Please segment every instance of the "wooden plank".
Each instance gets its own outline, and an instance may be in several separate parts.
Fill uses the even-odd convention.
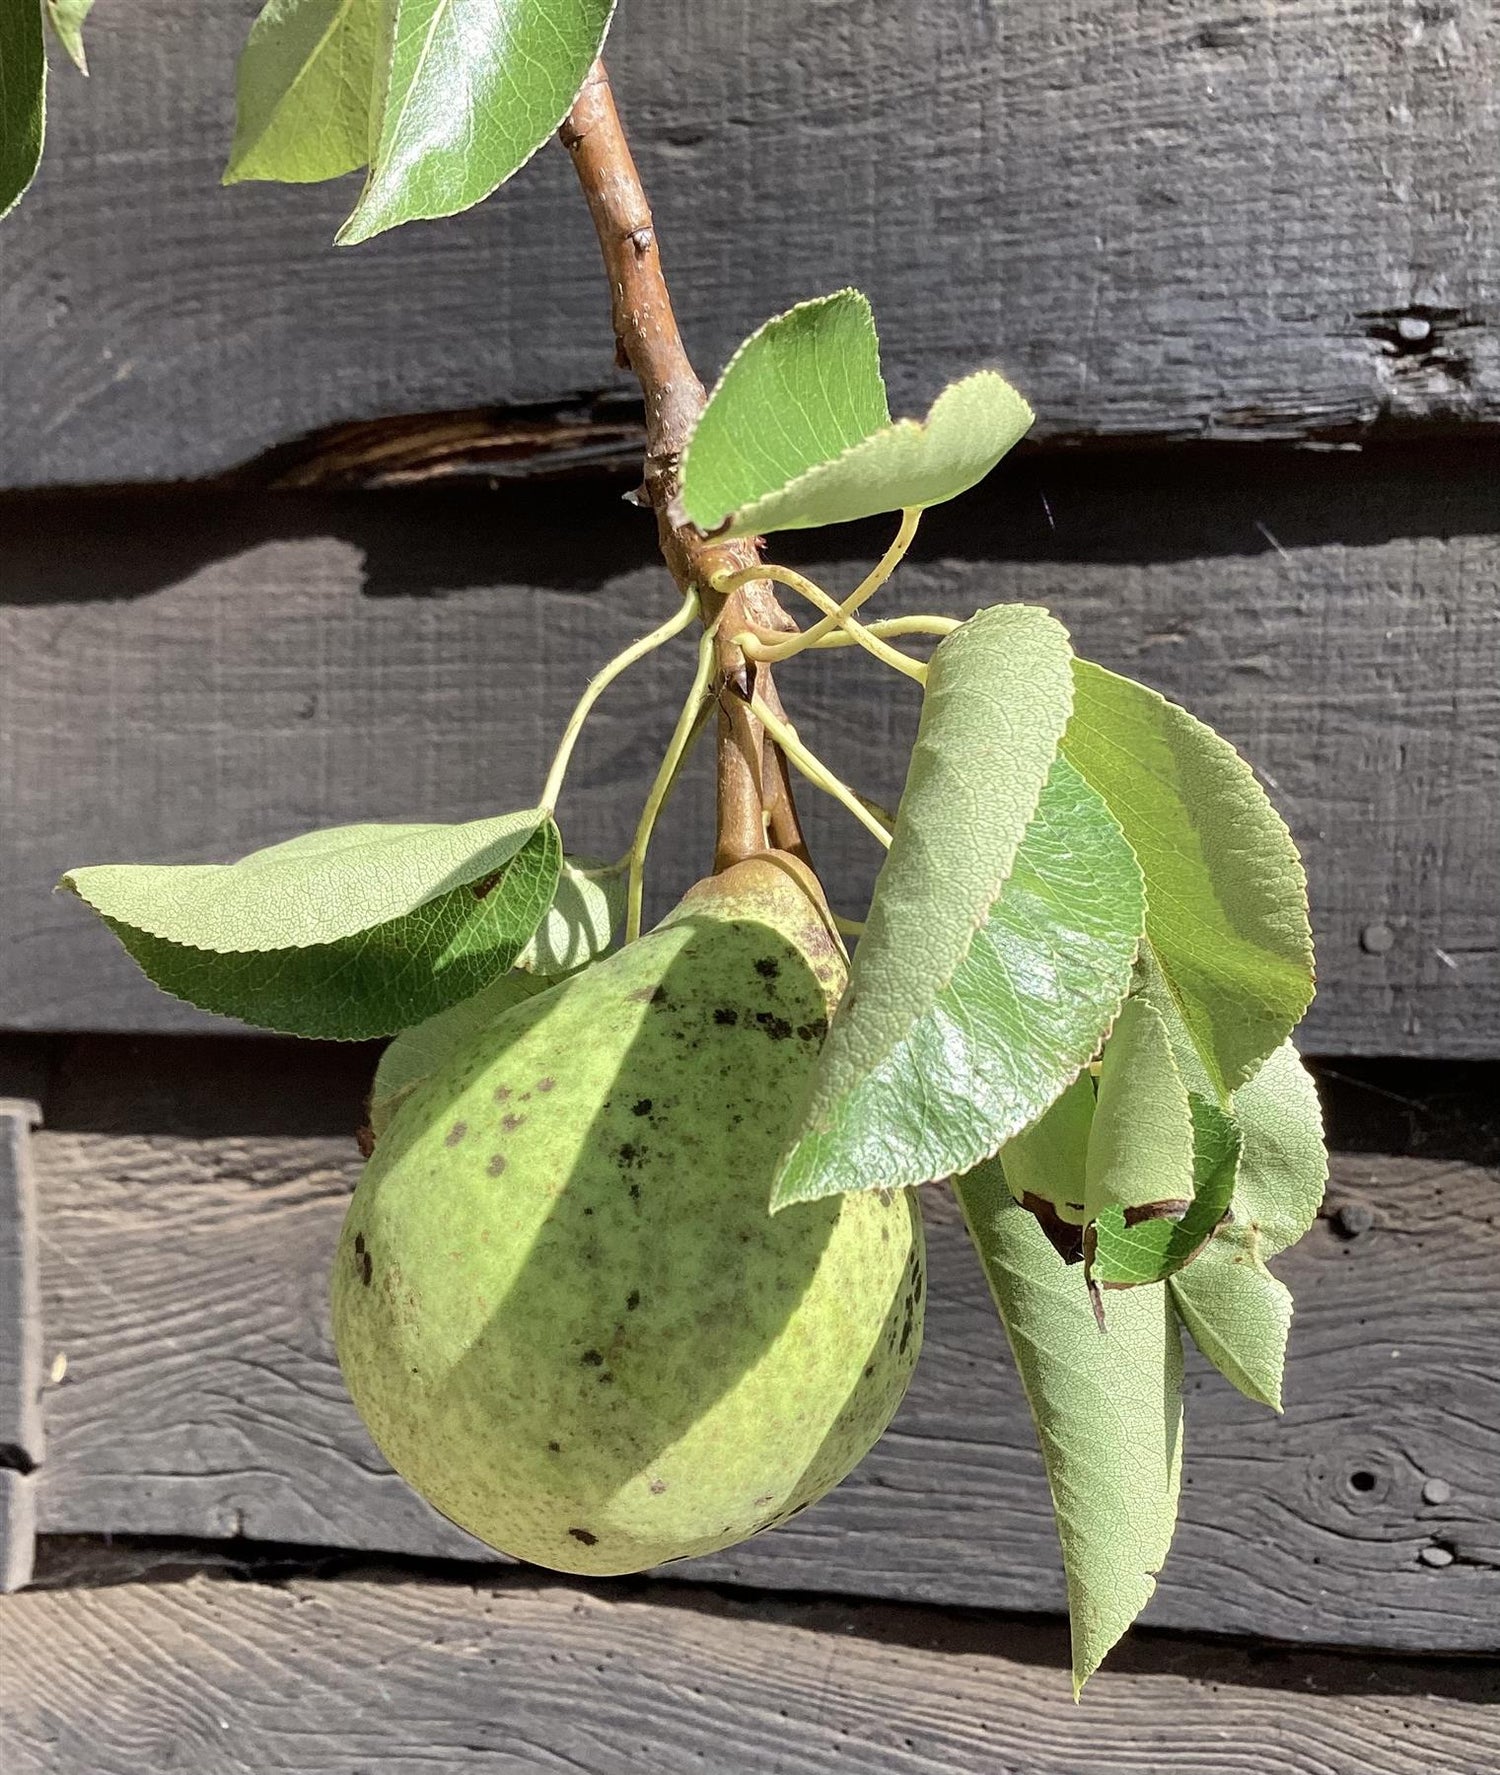
[[[67,865],[108,859],[223,860],[316,825],[366,818],[466,818],[534,798],[566,709],[592,669],[668,607],[647,519],[620,503],[616,483],[493,493],[14,501],[0,526],[0,641],[7,667],[0,717],[0,1024],[29,1030],[225,1028],[150,990],[102,929],[50,887]],[[1323,988],[1303,1040],[1322,1053],[1500,1053],[1500,510],[1489,452],[1392,449],[1362,458],[1231,452],[1030,459],[926,522],[917,555],[883,606],[968,611],[1002,597],[1054,606],[1084,653],[1157,684],[1219,725],[1262,768],[1308,857]],[[686,682],[688,642],[646,661],[600,709],[562,806],[570,844],[602,856],[621,852]],[[844,653],[798,663],[782,675],[795,712],[830,762],[882,797],[897,795],[916,708],[911,689]],[[684,784],[652,855],[656,912],[707,865],[710,786],[701,769]],[[875,849],[846,816],[806,795],[816,851],[841,909],[856,911],[873,875]],[[787,549],[834,586],[850,584],[883,544],[884,531],[867,527]]]
[[[714,1770],[730,1775],[814,1775],[841,1765],[872,1775],[969,1775],[980,1769],[1040,1775],[1125,1775],[1157,1756],[1182,1775],[1367,1775],[1489,1775],[1500,1747],[1495,1708],[1500,1686],[1493,1669],[1432,1667],[1137,1638],[1094,1678],[1080,1708],[1069,1700],[1064,1636],[1058,1629],[825,1604],[737,1605],[664,1588],[644,1598],[506,1583],[381,1582],[373,1578],[255,1584],[198,1576],[184,1582],[31,1593],[0,1604],[8,1650],[0,1744],[10,1775],[133,1775],[142,1767],[190,1767],[199,1775],[320,1775],[365,1770],[525,1771],[559,1766],[586,1775]]]
[[[30,1154],[31,1131],[40,1117],[36,1103],[0,1096],[0,1594],[30,1582],[34,1543],[36,1470],[43,1457],[41,1337],[35,1189]]]
[[[998,361],[1027,389],[1050,436],[1359,436],[1387,425],[1493,424],[1500,409],[1500,16],[1478,0],[1432,8],[1409,0],[1265,0],[1228,10],[1210,0],[1154,8],[1113,0],[977,8],[967,0],[879,8],[641,0],[619,18],[610,57],[655,205],[690,342],[708,375],[746,332],[792,300],[855,281],[876,299],[902,404],[980,361]],[[0,360],[7,424],[0,446],[0,484],[16,486],[183,477],[221,470],[312,427],[381,414],[548,400],[617,387],[598,257],[564,157],[548,150],[504,196],[462,220],[409,228],[346,255],[328,245],[356,187],[218,187],[232,120],[232,64],[258,0],[211,9],[165,0],[102,12],[90,34],[91,81],[56,80],[43,174],[5,234]]]
[[[45,1305],[49,1334],[68,1355],[67,1381],[47,1395],[49,1454],[39,1512],[43,1532],[221,1537],[465,1558],[489,1557],[388,1473],[356,1420],[332,1360],[325,1303],[327,1270],[357,1160],[351,1140],[212,1134],[200,1124],[193,1136],[43,1132],[36,1138],[42,1186]],[[1191,1369],[1183,1527],[1149,1617],[1156,1625],[1430,1651],[1500,1651],[1500,1313],[1492,1286],[1500,1251],[1495,1172],[1455,1161],[1352,1154],[1338,1159],[1332,1217],[1278,1265],[1299,1301],[1285,1418],[1254,1408],[1197,1363]],[[1016,1610],[1059,1609],[1064,1604],[1055,1533],[1027,1414],[981,1279],[946,1197],[931,1191],[928,1341],[909,1400],[880,1446],[843,1488],[779,1532],[673,1571],[702,1580]]]

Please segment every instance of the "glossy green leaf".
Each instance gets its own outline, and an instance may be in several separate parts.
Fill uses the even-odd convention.
[[[946,501],[978,482],[1028,430],[1034,417],[1025,400],[996,372],[980,371],[944,389],[925,420],[890,420],[873,321],[867,300],[858,291],[846,290],[799,305],[766,323],[742,345],[722,374],[688,444],[683,463],[679,513],[705,531],[739,535],[829,524]]]
[[[455,827],[360,826],[317,833],[259,852],[231,866],[105,866],[74,871],[63,881],[100,913],[145,972],[166,991],[208,1010],[282,1032],[336,1039],[365,1039],[406,1028],[477,992],[510,967],[552,902],[561,860],[556,828],[546,816],[534,811]]]
[[[627,879],[624,871],[613,865],[564,859],[552,905],[516,962],[518,968],[545,976],[565,975],[609,953],[624,919]]]
[[[1070,648],[1064,627],[1041,609],[1016,604],[983,610],[940,643],[929,665],[920,720],[888,855],[880,872],[845,995],[824,1049],[821,1069],[830,1089],[815,1094],[811,1113],[844,1094],[851,1081],[874,1068],[946,989],[1001,892],[1047,780],[1071,706]]]
[[[86,76],[88,72],[87,61],[82,35],[84,24],[92,8],[93,0],[45,0],[45,13],[58,40],[79,72]]]
[[[955,1190],[994,1295],[1033,1414],[1051,1487],[1067,1580],[1072,1637],[1075,1694],[1145,1605],[1169,1549],[1177,1511],[1182,1441],[1182,1352],[1177,1320],[1166,1287],[1131,1290],[1109,1298],[1107,1333],[1096,1325],[1081,1269],[1063,1264],[1030,1214],[1014,1203],[996,1164],[990,1163],[956,1181]]]
[[[424,1081],[442,1068],[459,1047],[514,1008],[558,984],[555,979],[523,972],[512,972],[502,975],[483,990],[396,1036],[384,1051],[376,1071],[369,1102],[370,1129],[378,1140],[401,1104]]]
[[[903,1020],[893,1045],[866,1061],[858,1048],[833,1038],[850,999],[841,1004],[814,1078],[811,1100],[778,1178],[772,1206],[850,1190],[909,1185],[941,1178],[986,1158],[1047,1110],[1096,1052],[1128,988],[1145,909],[1138,865],[1101,801],[1059,757],[998,898],[936,999],[926,992],[915,1020]],[[857,976],[868,933],[854,956]]]
[[[1174,1202],[1166,1198],[1144,1208],[1127,1209],[1112,1205],[1102,1209],[1092,1231],[1088,1270],[1093,1280],[1109,1288],[1156,1284],[1177,1273],[1204,1251],[1231,1206],[1242,1143],[1234,1120],[1206,1097],[1190,1096],[1193,1137],[1192,1196]]]
[[[605,40],[614,0],[389,0],[395,5],[386,78],[377,99],[378,123],[366,186],[354,211],[338,235],[339,244],[353,244],[407,221],[453,214],[480,202],[524,165],[563,122]]]
[[[308,182],[332,178],[364,167],[369,156],[370,120],[382,27],[380,0],[269,0],[251,30],[238,64],[236,131],[223,183],[253,180]]]
[[[47,68],[41,7],[32,0],[0,0],[0,218],[9,213],[30,185],[40,161],[44,135]]]
[[[1243,1144],[1228,1224],[1221,1227],[1200,1256],[1169,1281],[1176,1305],[1201,1351],[1240,1391],[1279,1410],[1282,1372],[1292,1312],[1290,1292],[1265,1268],[1265,1261],[1302,1237],[1316,1217],[1327,1181],[1327,1160],[1315,1087],[1290,1042],[1282,1045],[1234,1096],[1234,1112]]]
[[[819,1058],[809,1097],[773,1199],[777,1203],[848,1189],[857,1148],[880,1141],[885,1112],[901,1114],[896,1101],[901,1087],[881,1069],[905,1071],[903,1046],[954,983],[1010,872],[1052,766],[1071,705],[1070,651],[1066,631],[1043,610],[1019,605],[984,609],[942,641],[929,664],[920,722],[889,852],[879,875],[848,986]],[[894,1144],[870,1187],[925,1180],[904,1174],[913,1158]],[[901,1117],[915,1135],[941,1140],[946,1118],[907,1110]],[[993,1151],[1012,1127],[974,1153],[969,1164]]]
[[[1086,1164],[1085,1218],[1092,1221],[1107,1207],[1130,1209],[1171,1199],[1191,1199],[1193,1175],[1193,1125],[1188,1093],[1174,1061],[1165,1022],[1146,1000],[1137,996],[1125,1002],[1104,1049]]]
[[[1000,1151],[999,1158],[1007,1184],[1018,1203],[1028,1198],[1049,1204],[1063,1222],[1081,1228],[1085,1223],[1085,1180],[1088,1148],[1095,1104],[1095,1085],[1087,1070],[1075,1080],[1039,1119],[1010,1139]]]
[[[1225,740],[1156,692],[1083,661],[1075,661],[1075,709],[1063,745],[1068,758],[1106,800],[1141,862],[1147,885],[1147,938],[1166,985],[1204,1060],[1217,1096],[1231,1094],[1287,1036],[1312,1001],[1313,971],[1304,874],[1293,841],[1247,765]]]

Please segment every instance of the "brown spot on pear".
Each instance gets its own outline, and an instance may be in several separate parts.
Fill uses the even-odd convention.
[[[654,932],[468,1037],[398,1110],[353,1196],[342,1237],[350,1253],[360,1237],[399,1267],[413,1304],[398,1311],[384,1290],[359,1287],[352,1255],[335,1265],[333,1312],[338,1355],[352,1396],[386,1458],[440,1510],[498,1549],[554,1569],[601,1574],[635,1570],[726,1546],[812,1502],[848,1474],[884,1429],[902,1398],[920,1347],[920,1312],[907,1302],[922,1261],[921,1222],[910,1194],[859,1193],[767,1212],[773,1176],[813,1060],[803,1042],[768,1039],[753,1015],[766,1001],[765,959],[777,961],[778,1014],[812,1025],[829,1016],[845,979],[843,954],[802,872],[768,853],[697,886]],[[503,1104],[541,1076],[555,1080],[544,1111],[502,1132]],[[644,1126],[635,1106],[649,1099],[651,1136],[638,1168],[622,1174],[618,1154]],[[470,1139],[444,1145],[456,1117],[469,1123]],[[501,1143],[508,1163],[498,1182],[488,1164]]]

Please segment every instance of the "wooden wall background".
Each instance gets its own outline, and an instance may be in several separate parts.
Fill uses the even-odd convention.
[[[898,406],[980,361],[1005,367],[1043,415],[1034,441],[984,486],[925,524],[902,596],[958,614],[1007,596],[1053,605],[1085,653],[1150,680],[1220,725],[1262,768],[1309,859],[1323,990],[1303,1035],[1320,1068],[1337,1153],[1326,1216],[1281,1267],[1299,1300],[1285,1418],[1272,1420],[1193,1367],[1182,1531],[1146,1621],[1074,1711],[1067,1702],[1060,1567],[1029,1425],[978,1275],[935,1191],[929,1350],[898,1424],[852,1481],[785,1531],[657,1578],[584,1587],[501,1564],[434,1517],[385,1471],[346,1403],[328,1347],[323,1288],[373,1052],[259,1040],[152,994],[79,908],[47,891],[67,864],[112,858],[223,859],[314,825],[367,817],[467,818],[534,795],[566,700],[598,661],[668,607],[646,520],[621,502],[639,437],[583,212],[554,153],[479,212],[337,254],[327,245],[349,189],[218,188],[235,55],[254,1],[114,0],[91,21],[89,88],[59,71],[42,180],[0,233],[0,1103],[0,1589],[0,1766],[9,1771],[701,1770],[1338,1772],[1475,1775],[1500,1761],[1500,928],[1500,13],[1486,0],[823,0],[632,0],[612,54],[694,350],[709,374],[748,328],[794,299],[855,281],[875,298]],[[607,705],[563,808],[574,845],[619,850],[687,671],[668,650]],[[790,668],[784,690],[827,756],[892,795],[914,706],[844,656]],[[704,867],[709,785],[700,773],[679,797],[657,854],[659,907]],[[856,909],[874,868],[862,835],[815,807],[813,842],[840,903]],[[842,585],[884,544],[880,527],[852,527],[783,550]]]

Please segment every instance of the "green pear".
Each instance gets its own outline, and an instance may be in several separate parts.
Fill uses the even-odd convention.
[[[385,1457],[438,1509],[490,1545],[527,1561],[575,1573],[616,1574],[724,1547],[781,1521],[840,1482],[881,1434],[902,1398],[920,1347],[924,1271],[920,1216],[909,1194],[857,1193],[768,1212],[773,1174],[847,968],[841,946],[798,864],[769,852],[696,886],[658,928],[585,972],[513,1007],[461,1044],[399,1106],[378,1143],[348,1211],[333,1278],[334,1327],[339,1359],[353,1399]]]

